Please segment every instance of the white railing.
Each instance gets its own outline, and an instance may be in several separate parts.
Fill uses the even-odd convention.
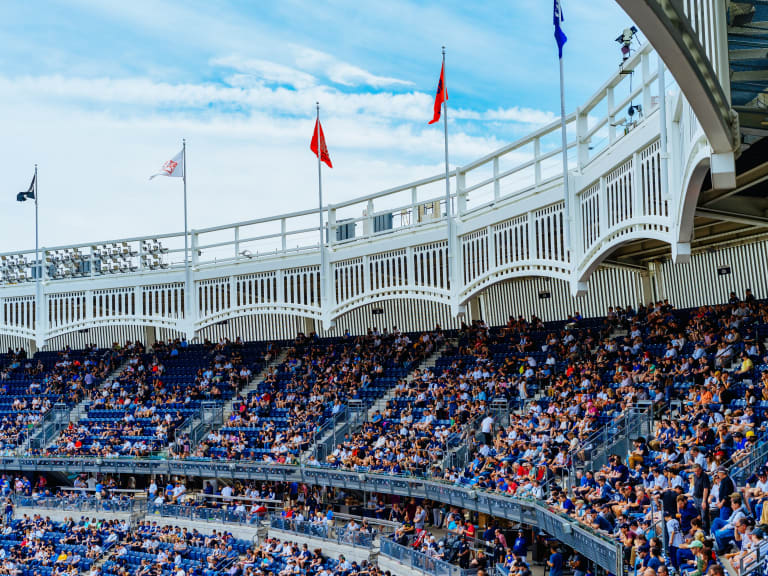
[[[453,210],[459,218],[503,200],[528,194],[562,179],[559,119],[508,146],[450,172]],[[642,117],[650,114],[658,106],[655,82],[657,71],[651,67],[652,47],[645,44],[582,108],[567,117],[569,140],[569,164],[572,170],[581,170],[609,147],[617,143]],[[427,225],[445,218],[444,178],[442,174],[329,206],[323,209],[329,230],[328,239],[332,245]],[[190,231],[192,265],[199,267],[302,253],[318,249],[319,240],[317,208]],[[42,248],[43,278],[50,280],[141,272],[184,267],[183,232]],[[16,258],[22,259],[18,268],[26,273],[17,278],[0,277],[1,285],[17,284],[33,280],[34,250],[0,253],[0,267]],[[626,115],[631,102],[640,106],[633,120]]]
[[[191,278],[184,274],[184,234],[174,233],[41,249],[43,267],[40,293],[35,293],[34,252],[27,251],[0,254],[0,332],[43,340],[72,329],[127,323],[163,326],[193,334],[203,327],[250,313],[280,313],[329,321],[361,305],[382,299],[415,298],[450,305],[454,315],[468,299],[491,284],[513,277],[537,275],[580,281],[604,252],[619,242],[644,235],[665,239],[669,231],[667,203],[658,184],[659,69],[663,69],[649,44],[638,50],[585,104],[567,118],[569,174],[579,185],[571,187],[571,215],[563,210],[560,122],[552,123],[507,146],[450,172],[452,238],[447,238],[443,174],[322,208],[327,232],[325,269],[320,271],[318,209],[314,209],[191,231]]]

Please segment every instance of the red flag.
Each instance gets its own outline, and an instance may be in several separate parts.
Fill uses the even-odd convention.
[[[444,80],[444,63],[443,63],[437,88],[434,106],[434,114],[433,118],[428,124],[432,124],[440,120],[441,114],[441,108],[444,102],[448,100],[448,95]]]
[[[333,168],[326,144],[322,127],[318,119],[317,120],[310,147],[311,151],[316,155],[318,155],[318,135],[319,133],[320,151],[320,160],[325,163],[329,168]]]

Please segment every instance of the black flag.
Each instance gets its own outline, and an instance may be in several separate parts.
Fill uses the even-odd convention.
[[[27,191],[21,192],[17,194],[17,201],[24,202],[28,199],[35,199],[35,185],[36,175],[34,175],[30,185]]]

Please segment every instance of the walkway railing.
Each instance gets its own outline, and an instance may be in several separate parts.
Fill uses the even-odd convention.
[[[355,547],[370,548],[373,546],[374,535],[346,529],[346,527],[337,527],[333,525],[318,524],[306,521],[298,522],[292,519],[273,515],[270,519],[270,527],[274,529],[286,531],[306,536],[313,538],[317,538]]]
[[[223,522],[252,525],[258,524],[259,520],[265,516],[266,514],[260,516],[247,511],[237,512],[234,508],[228,509],[200,507],[171,504],[157,504],[149,503],[147,507],[147,514],[154,515],[173,517],[210,522]]]
[[[595,431],[589,438],[582,443],[576,455],[579,461],[576,467],[597,470],[607,464],[608,455],[615,453],[623,455],[629,452],[631,441],[639,436],[647,437],[653,434],[653,405],[649,404],[638,404]]]
[[[134,506],[134,499],[121,500],[102,499],[91,496],[79,496],[74,498],[54,497],[37,497],[14,495],[12,500],[15,507],[27,507],[69,511],[80,514],[91,513],[132,513]]]
[[[424,572],[433,576],[472,576],[477,574],[477,569],[463,569],[458,566],[427,555],[387,539],[380,540],[380,554],[398,561],[414,569]]]
[[[275,464],[196,460],[177,460],[117,458],[113,459],[85,458],[75,460],[65,458],[1,457],[0,466],[6,470],[61,472],[69,474],[88,473],[148,474],[210,478],[245,479],[272,482],[293,482],[336,487],[341,489],[391,494],[416,498],[424,498],[543,529],[554,538],[579,551],[586,557],[611,572],[616,573],[621,570],[621,545],[610,536],[591,529],[540,501],[520,499],[501,493],[480,490],[421,477]]]

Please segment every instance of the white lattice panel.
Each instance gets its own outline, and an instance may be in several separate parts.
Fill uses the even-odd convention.
[[[633,160],[629,159],[620,166],[608,174],[605,179],[605,192],[607,208],[608,228],[614,228],[631,219],[633,215],[632,199],[633,195]]]
[[[158,317],[170,319],[178,319],[184,317],[184,288],[182,283],[145,286],[141,288],[141,314],[145,317]]]
[[[314,267],[290,269],[283,272],[283,286],[284,302],[292,306],[308,307],[315,306],[319,306],[321,291],[320,287],[319,270]]]
[[[498,266],[502,266],[514,264],[523,261],[528,261],[531,257],[531,253],[528,216],[524,215],[493,226],[495,237],[495,246],[496,262]]]
[[[568,258],[565,241],[564,203],[560,202],[534,212],[536,248],[535,255],[538,260],[546,260],[558,263],[566,263]]]
[[[447,242],[440,242],[427,245],[417,246],[413,250],[414,284],[418,287],[427,287],[442,290],[449,290],[448,275],[448,265]]]
[[[31,331],[35,330],[35,300],[34,296],[24,296],[22,297],[14,297],[4,298],[0,300],[0,304],[2,312],[2,324],[10,329],[21,329]]]
[[[489,270],[489,258],[488,231],[484,229],[462,236],[461,241],[463,272],[463,281],[464,285],[471,284],[477,279],[485,275]]]
[[[234,280],[236,295],[235,303],[238,308],[249,307],[254,307],[259,305],[274,304],[278,302],[277,291],[277,272],[267,272],[265,273],[250,274],[235,277]]]
[[[582,238],[582,248],[584,253],[588,253],[592,246],[597,242],[600,237],[601,230],[600,219],[600,182],[596,182],[580,195],[580,207]]]

